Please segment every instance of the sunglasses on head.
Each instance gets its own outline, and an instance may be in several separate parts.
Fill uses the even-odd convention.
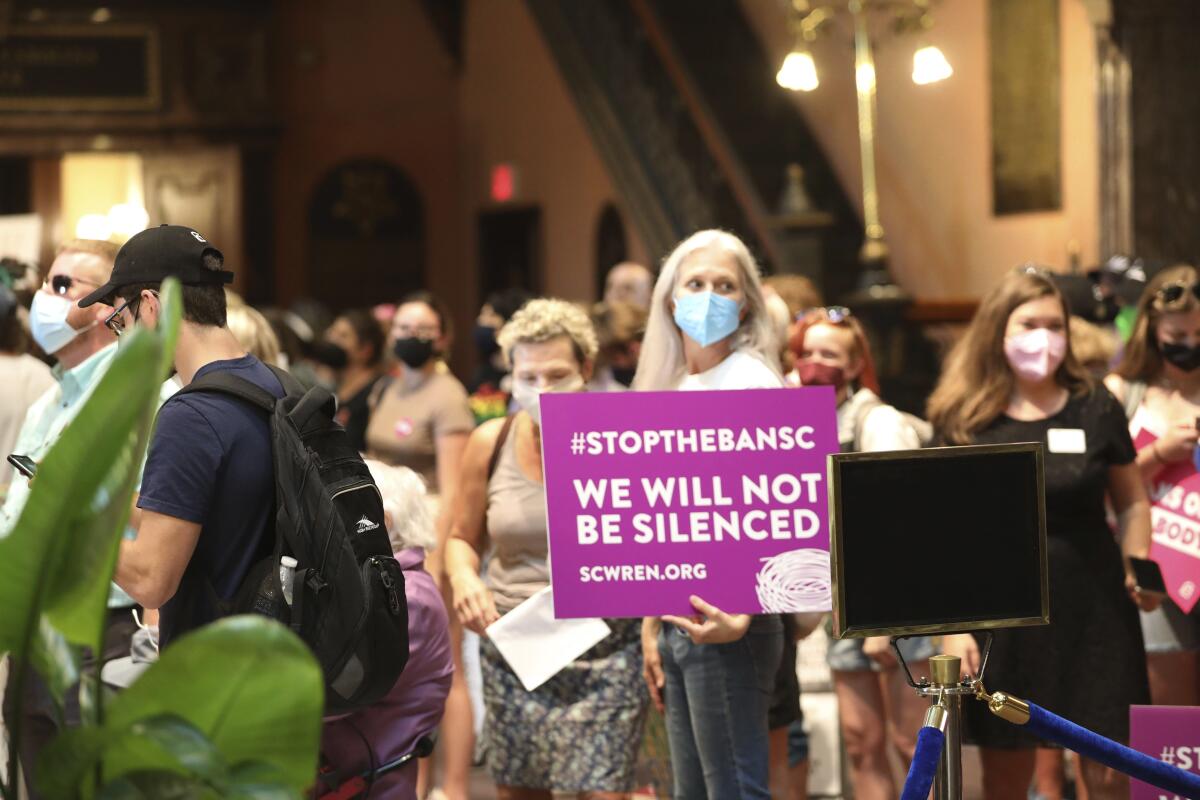
[[[1178,281],[1165,284],[1157,290],[1156,295],[1159,300],[1165,304],[1172,304],[1184,298],[1189,291],[1196,299],[1200,300],[1200,283],[1189,283],[1182,281]]]
[[[93,287],[99,286],[99,284],[85,279],[75,278],[68,275],[58,274],[49,278],[48,282],[53,292],[60,296],[65,296],[73,287],[75,283],[79,283]]]
[[[839,324],[845,321],[853,315],[851,310],[844,306],[837,305],[825,307],[817,307],[806,309],[796,315],[796,320],[801,321],[810,314],[818,313],[822,315],[826,321],[835,324]]]

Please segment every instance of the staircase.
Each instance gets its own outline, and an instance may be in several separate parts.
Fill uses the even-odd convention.
[[[680,239],[704,226],[730,229],[746,241],[767,272],[801,272],[813,278],[829,298],[848,294],[858,275],[857,250],[862,238],[858,219],[800,113],[774,79],[777,65],[771,64],[736,0],[706,0],[702,3],[659,0],[526,0],[633,220],[652,254],[664,256]],[[806,187],[814,205],[830,217],[786,218],[776,213],[788,163],[804,167]],[[796,250],[797,238],[813,240],[815,248]],[[807,259],[796,257],[798,252],[812,253]]]

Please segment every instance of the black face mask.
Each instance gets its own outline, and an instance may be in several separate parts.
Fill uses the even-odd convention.
[[[312,356],[315,361],[334,370],[340,370],[346,368],[349,360],[347,351],[337,344],[323,340],[312,344]]]
[[[476,347],[480,356],[485,359],[489,358],[499,350],[499,345],[496,339],[496,328],[487,325],[477,324],[474,329],[473,336]]]
[[[1174,343],[1160,343],[1160,350],[1165,360],[1174,366],[1186,372],[1191,372],[1200,367],[1200,346],[1191,346]]]
[[[397,358],[409,367],[415,369],[422,367],[435,355],[434,344],[432,340],[410,337],[395,340],[393,351]]]
[[[627,387],[631,386],[633,380],[637,369],[628,367],[624,368],[612,367],[611,372],[614,379],[619,383]]]

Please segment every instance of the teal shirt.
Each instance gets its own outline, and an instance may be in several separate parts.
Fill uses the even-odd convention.
[[[109,367],[117,351],[115,343],[97,352],[72,369],[64,370],[59,364],[51,370],[56,383],[30,407],[12,452],[27,456],[39,463],[79,412]],[[15,472],[0,514],[0,536],[7,535],[21,514],[30,494],[29,480]],[[110,608],[134,606],[135,602],[113,583],[108,604]],[[178,384],[171,380],[163,384],[159,399],[160,405],[178,389]]]

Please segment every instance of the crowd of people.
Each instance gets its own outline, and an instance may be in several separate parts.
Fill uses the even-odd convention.
[[[426,292],[335,316],[252,308],[225,287],[233,279],[218,249],[189,227],[163,226],[139,233],[122,246],[79,240],[65,243],[47,272],[21,290],[19,275],[1,288],[0,437],[9,452],[40,461],[95,388],[127,331],[160,324],[162,282],[171,276],[183,283],[181,333],[112,587],[104,658],[130,658],[130,639],[149,638],[155,650],[220,616],[254,564],[270,553],[273,491],[270,430],[265,417],[235,397],[180,390],[206,374],[229,372],[280,398],[287,391],[274,366],[306,386],[325,385],[338,399],[337,420],[366,460],[383,497],[387,534],[406,581],[410,658],[398,683],[377,704],[326,722],[321,756],[338,769],[357,772],[437,744],[433,754],[378,777],[370,797],[466,799],[472,764],[482,757],[501,798],[622,798],[632,793],[649,715],[664,715],[675,798],[805,798],[807,752],[796,671],[796,643],[824,622],[821,615],[734,615],[695,597],[693,616],[607,620],[611,634],[537,689],[528,691],[487,636],[487,627],[550,585],[539,397],[548,392],[773,389],[825,385],[836,391],[838,441],[843,452],[1047,440],[1049,429],[1081,429],[1083,447],[1046,449],[1045,462],[1052,624],[997,632],[989,680],[1117,741],[1128,741],[1131,703],[1200,704],[1200,619],[1138,588],[1127,558],[1148,556],[1151,530],[1149,482],[1193,473],[1200,412],[1200,272],[1187,265],[1164,270],[1146,284],[1126,339],[1075,320],[1052,274],[1035,267],[1014,268],[986,297],[948,356],[924,422],[886,404],[864,327],[852,308],[824,305],[813,284],[796,275],[763,279],[748,248],[729,232],[702,230],[679,243],[657,272],[626,262],[611,269],[602,301],[590,306],[511,289],[487,297],[471,334],[478,366],[465,384],[447,364],[455,332],[444,300]],[[925,703],[908,689],[887,637],[834,641],[828,650],[854,797],[883,800],[898,795],[891,760],[910,760]],[[1062,797],[1062,757],[970,706],[967,737],[980,745],[987,798]],[[45,686],[35,679],[5,712],[25,715],[21,762],[28,766],[55,733],[57,715]],[[904,639],[900,652],[914,663],[942,649],[977,671],[980,644],[970,635]],[[1100,764],[1079,760],[1080,792],[1094,799],[1127,796],[1123,779]],[[9,530],[29,497],[29,476],[10,471],[0,523]]]

